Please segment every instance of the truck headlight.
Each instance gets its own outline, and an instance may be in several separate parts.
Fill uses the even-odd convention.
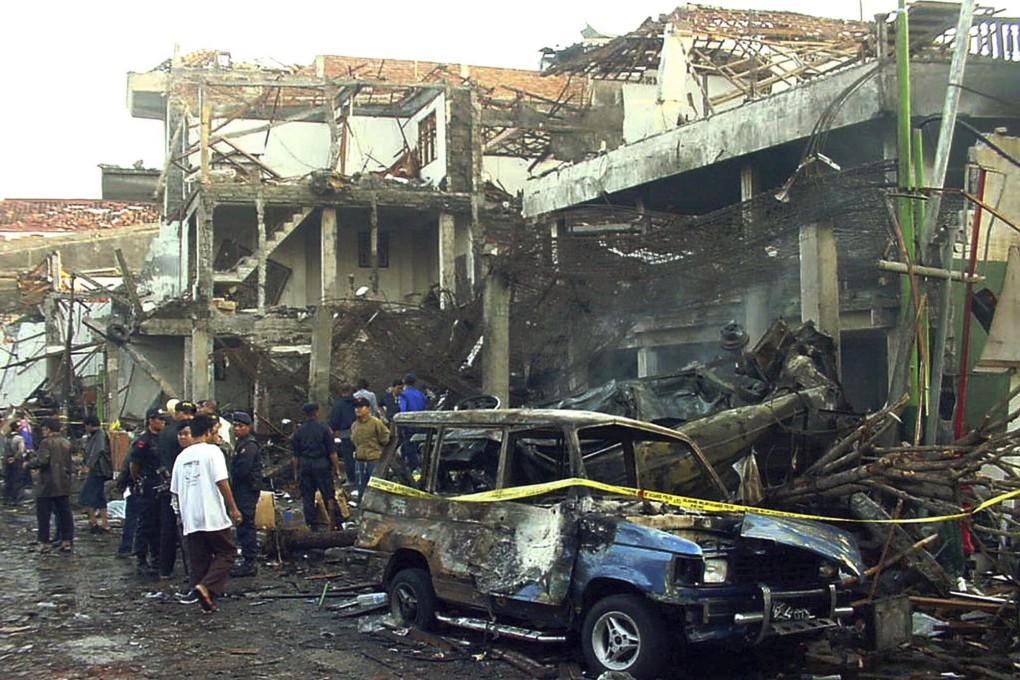
[[[716,584],[725,583],[728,578],[728,564],[726,559],[722,558],[706,558],[704,561],[704,569],[703,582],[706,584]]]
[[[822,561],[819,565],[818,575],[821,580],[833,580],[838,574],[839,569],[835,563],[828,561]]]

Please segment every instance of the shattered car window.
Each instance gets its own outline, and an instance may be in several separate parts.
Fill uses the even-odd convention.
[[[434,457],[437,462],[435,483],[432,487],[437,495],[460,495],[495,490],[503,435],[502,430],[476,430],[452,429],[446,431],[437,439]]]

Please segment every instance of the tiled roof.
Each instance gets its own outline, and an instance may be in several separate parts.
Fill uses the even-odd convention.
[[[131,203],[91,199],[0,199],[0,231],[44,232],[88,231],[155,223],[159,222],[159,208],[156,204]]]
[[[483,89],[494,99],[516,99],[515,89],[552,100],[560,100],[565,87],[570,95],[574,89],[578,95],[583,91],[584,81],[576,78],[572,83],[566,75],[543,76],[540,72],[522,69],[479,66],[420,61],[326,55],[321,57],[325,77],[334,78],[363,78],[369,80],[386,80],[398,82],[442,82],[457,84],[470,82]]]

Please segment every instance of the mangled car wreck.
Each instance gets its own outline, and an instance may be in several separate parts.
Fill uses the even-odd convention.
[[[395,422],[418,444],[421,470],[410,470],[397,449],[385,451],[365,497],[357,550],[369,558],[388,588],[393,615],[425,629],[439,622],[533,640],[558,641],[577,635],[590,669],[626,671],[639,678],[654,678],[668,662],[674,636],[689,642],[757,643],[771,636],[805,633],[828,627],[852,611],[840,586],[841,575],[860,575],[861,559],[852,536],[840,529],[812,522],[754,514],[710,511],[648,484],[647,449],[665,443],[680,454],[704,460],[694,441],[679,432],[657,425],[594,412],[553,410],[489,410],[401,413]]]

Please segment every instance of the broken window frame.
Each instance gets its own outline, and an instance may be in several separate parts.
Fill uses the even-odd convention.
[[[418,136],[417,152],[419,167],[423,168],[430,163],[436,160],[438,156],[438,132],[436,111],[433,109],[419,121],[417,126]]]

